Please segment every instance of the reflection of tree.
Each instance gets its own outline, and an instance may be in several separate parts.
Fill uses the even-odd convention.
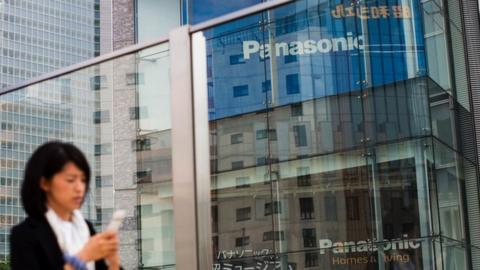
[[[10,264],[8,260],[6,261],[0,261],[0,270],[10,270]]]

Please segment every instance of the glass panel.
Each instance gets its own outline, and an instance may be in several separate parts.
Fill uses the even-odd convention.
[[[438,212],[440,227],[440,234],[442,235],[456,240],[463,241],[465,237],[463,218],[463,187],[465,186],[463,175],[462,161],[458,154],[448,147],[434,139],[435,168],[437,196],[438,196]]]
[[[275,181],[279,176],[279,172],[270,168],[271,157],[268,153],[269,141],[281,138],[282,131],[273,126],[269,126],[267,120],[267,94],[271,89],[266,78],[265,59],[260,65],[246,62],[242,52],[242,48],[237,42],[242,39],[254,40],[263,44],[261,16],[253,16],[205,33],[207,44],[207,65],[211,175],[211,195],[213,263],[212,269],[232,269],[240,267],[257,267],[257,263],[274,254],[274,240],[287,237],[284,232],[274,231],[272,223],[275,216],[288,210],[288,206],[279,201],[273,201],[271,195],[271,181]],[[243,28],[241,32],[223,32],[238,26]]]
[[[311,267],[318,267],[331,269],[341,262],[336,262],[345,252],[335,249],[335,243],[342,242],[354,242],[372,240],[372,217],[366,161],[362,151],[352,151],[343,153],[291,160],[271,165],[279,168],[280,181],[273,183],[275,198],[283,203],[288,210],[277,214],[274,221],[276,230],[284,232],[285,238],[276,240],[277,256],[284,264],[294,265],[300,269]],[[360,263],[357,269],[367,269],[366,262]],[[359,251],[358,256],[362,255],[364,251]],[[351,256],[356,257],[357,253]]]
[[[422,8],[423,12],[425,35],[425,43],[428,62],[428,75],[445,90],[450,90],[451,88],[447,49],[446,44],[445,23],[443,1],[439,0],[427,0],[422,2],[423,4]]]
[[[443,238],[442,245],[444,265],[444,269],[453,270],[461,270],[468,269],[467,257],[467,253],[464,244],[461,242],[454,241],[447,239]]]
[[[449,36],[447,40],[450,44],[450,53],[451,61],[449,67],[453,74],[453,78],[452,78],[454,89],[453,94],[458,102],[465,110],[470,111],[470,102],[471,96],[468,76],[469,68],[467,56],[465,38],[466,34],[463,29],[465,28],[467,22],[464,18],[464,11],[460,4],[459,6],[456,1],[444,1],[445,7],[442,11],[445,15],[445,24],[449,26],[448,31]],[[441,57],[441,55],[437,55],[436,57]]]
[[[180,25],[181,21],[181,0],[169,0],[165,1],[153,0],[136,0],[136,33],[137,43],[140,43],[167,35],[172,29]]]
[[[258,267],[293,269],[321,267],[331,269],[432,269],[436,266],[434,246],[429,238],[433,232],[431,194],[435,190],[433,148],[430,141],[417,138],[431,135],[432,129],[429,112],[429,80],[426,76],[426,69],[420,1],[297,1],[291,4],[207,30],[207,65],[210,128],[213,253],[214,269]]]
[[[430,80],[426,78],[416,78],[409,80],[386,85],[379,87],[370,88],[365,90],[364,105],[365,142],[370,145],[388,142],[394,142],[402,139],[422,136],[431,134],[430,121],[428,88]]]
[[[2,169],[0,184],[4,191],[2,195],[10,199],[0,202],[3,224],[2,232],[7,235],[11,226],[21,221],[25,216],[19,202],[19,192],[26,160],[39,145],[49,140],[60,140],[74,143],[84,152],[91,166],[92,175],[90,183],[90,190],[82,208],[85,217],[92,221],[98,231],[104,230],[115,209],[126,209],[127,216],[120,230],[120,255],[124,269],[144,267],[174,268],[175,263],[171,174],[170,113],[170,92],[168,76],[169,53],[167,44],[163,44],[86,68],[0,96],[1,138],[0,156]],[[8,255],[8,237],[4,237],[1,246],[0,254]]]
[[[455,111],[451,109],[453,106],[453,98],[445,92],[442,91],[437,94],[432,94],[430,100],[430,104],[432,127],[432,134],[438,138],[438,139],[447,144],[451,147],[456,147],[455,126]]]
[[[375,147],[368,152],[369,168],[373,204],[375,237],[379,242],[402,239],[402,241],[409,242],[408,247],[403,246],[405,252],[414,258],[411,262],[415,269],[432,269],[433,250],[430,245],[418,242],[418,240],[430,237],[432,233],[432,223],[430,214],[430,185],[432,185],[432,165],[430,161],[432,148],[428,140],[418,140]],[[379,262],[385,260],[385,267],[389,266],[387,258],[394,255],[393,246],[393,241],[391,246],[387,245],[379,248],[378,257]]]

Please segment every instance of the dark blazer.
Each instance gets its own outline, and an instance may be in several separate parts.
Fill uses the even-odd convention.
[[[55,234],[45,218],[40,219],[28,217],[22,222],[12,228],[10,237],[11,257],[11,270],[63,270],[64,264],[63,255],[57,241]],[[104,260],[95,261],[95,270],[107,270],[108,268]],[[87,222],[91,235],[95,234],[92,224]]]

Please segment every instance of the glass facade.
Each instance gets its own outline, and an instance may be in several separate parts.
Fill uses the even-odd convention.
[[[0,5],[0,29],[1,33],[0,40],[1,55],[0,62],[0,88],[17,84],[23,81],[94,57],[99,50],[99,41],[95,28],[98,24],[98,0],[68,1],[38,0],[1,0]]]
[[[457,111],[468,115],[469,108],[459,104],[452,91],[447,38],[441,15],[433,10],[442,9],[441,4],[430,1],[310,1],[305,0],[206,30],[211,173],[212,251],[212,269],[353,269],[468,269],[470,245],[468,241],[465,209],[465,167],[474,167],[477,162],[462,155],[461,136]]]
[[[97,55],[95,24],[98,19],[95,13],[97,0],[77,1],[0,0],[0,88],[11,86],[48,72],[89,59]],[[78,134],[78,142],[87,145],[92,143],[87,135],[82,135],[86,121],[78,111],[68,107],[66,103],[70,103],[78,96],[79,79],[64,78],[44,84],[34,95],[27,91],[20,91],[1,98],[1,176],[0,185],[2,189],[0,203],[1,227],[0,232],[0,260],[6,260],[8,256],[8,239],[10,227],[22,219],[24,215],[18,194],[26,159],[40,142],[54,138],[64,138],[71,141]],[[70,119],[78,117],[74,127]]]
[[[18,204],[18,190],[25,161],[38,145],[48,140],[59,139],[75,143],[86,153],[92,166],[91,192],[83,210],[101,231],[115,209],[127,209],[128,216],[121,229],[121,258],[125,269],[211,269],[216,270],[287,269],[390,269],[474,269],[471,255],[479,243],[471,242],[468,207],[479,202],[478,195],[466,190],[466,183],[477,179],[477,159],[472,148],[476,143],[472,135],[472,117],[461,85],[457,83],[459,64],[452,55],[448,25],[439,11],[444,9],[439,1],[347,1],[299,0],[193,33],[181,28],[170,33],[172,40],[122,54],[72,72],[1,95],[1,187],[5,191],[0,201],[6,205],[2,230],[5,240],[12,224],[19,222],[24,215]],[[183,14],[179,18],[196,23],[224,12],[198,2],[171,2]],[[161,35],[155,28],[141,27],[149,21],[137,21],[139,40]],[[151,12],[144,6],[158,2],[137,0],[137,12]],[[178,126],[179,114],[188,122]],[[187,150],[191,150],[191,156],[179,156]],[[8,244],[4,244],[3,252],[8,255]],[[249,0],[237,5],[253,5]],[[186,220],[185,213],[194,213]]]
[[[171,188],[171,164],[169,87],[168,70],[169,52],[168,43],[150,48],[43,82],[0,96],[2,129],[0,155],[2,163],[1,177],[2,195],[2,235],[1,254],[8,256],[8,236],[11,226],[22,220],[25,215],[19,201],[19,189],[23,175],[23,169],[30,154],[42,143],[51,140],[62,140],[72,142],[83,150],[91,164],[92,176],[89,196],[83,207],[84,213],[100,231],[106,226],[116,208],[127,209],[127,217],[120,236],[122,242],[121,255],[127,268],[174,265],[173,230],[173,210]]]

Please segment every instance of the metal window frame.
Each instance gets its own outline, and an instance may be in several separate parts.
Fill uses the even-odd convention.
[[[197,249],[196,212],[195,207],[196,203],[195,176],[195,156],[193,112],[192,69],[191,42],[190,38],[189,25],[172,30],[169,35],[170,51],[170,71],[171,103],[172,126],[171,131],[172,165],[173,198],[174,212],[173,217],[175,231],[174,235],[175,243],[175,260],[177,269],[197,269],[198,262]]]

